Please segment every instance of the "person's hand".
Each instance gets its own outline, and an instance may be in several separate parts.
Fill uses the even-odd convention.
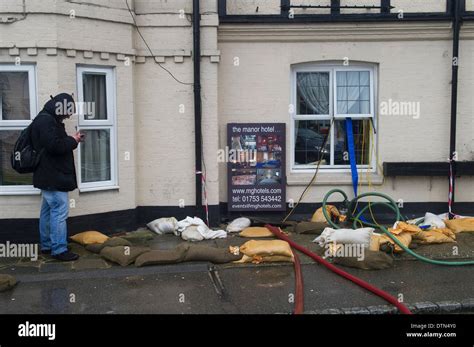
[[[85,134],[84,134],[79,131],[74,135],[72,137],[77,141],[75,142],[79,143],[84,141]]]

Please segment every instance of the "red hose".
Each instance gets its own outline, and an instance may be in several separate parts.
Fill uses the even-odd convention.
[[[300,260],[299,261],[299,257],[296,252],[293,252],[294,256],[295,283],[295,301],[294,314],[303,314],[304,312],[304,298],[303,283],[303,279]]]
[[[315,260],[317,262],[323,265],[340,276],[341,276],[353,282],[363,288],[369,291],[382,298],[396,307],[403,314],[412,314],[410,310],[403,304],[401,303],[395,298],[388,293],[366,282],[361,279],[346,272],[338,268],[321,257],[305,248],[299,245],[293,241],[281,232],[278,228],[268,224],[265,227],[269,229],[274,235],[283,240],[289,243],[291,247],[299,251]],[[295,310],[296,313],[296,307]]]

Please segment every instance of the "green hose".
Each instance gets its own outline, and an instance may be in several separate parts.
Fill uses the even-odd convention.
[[[340,229],[340,227],[331,220],[331,218],[326,209],[327,202],[330,196],[336,193],[338,193],[342,195],[344,199],[344,203],[348,209],[348,213],[347,217],[348,221],[353,219],[353,228],[357,229],[357,224],[380,229],[400,247],[406,252],[419,260],[432,264],[453,266],[474,265],[474,261],[447,261],[435,260],[424,257],[416,253],[407,247],[383,226],[373,223],[362,220],[362,216],[367,209],[373,206],[383,206],[387,207],[393,211],[396,217],[396,221],[403,220],[399,209],[395,201],[388,196],[382,193],[374,192],[361,194],[351,201],[349,201],[345,192],[339,189],[333,189],[327,193],[323,200],[322,212],[330,226],[336,229]],[[362,208],[354,217],[353,212],[358,201],[363,198],[373,196],[380,197],[386,200],[386,202],[375,202]]]

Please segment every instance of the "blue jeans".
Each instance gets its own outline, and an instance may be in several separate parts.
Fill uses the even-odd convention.
[[[39,226],[40,230],[40,240],[41,250],[51,250],[51,254],[54,255],[60,254],[67,251],[67,221],[69,209],[68,194],[67,192],[42,190],[42,202]]]

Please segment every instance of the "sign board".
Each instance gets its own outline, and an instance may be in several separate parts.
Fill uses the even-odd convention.
[[[228,123],[227,130],[228,146],[226,150],[228,154],[228,211],[286,211],[286,190],[285,153],[286,147],[285,140],[285,123]]]

